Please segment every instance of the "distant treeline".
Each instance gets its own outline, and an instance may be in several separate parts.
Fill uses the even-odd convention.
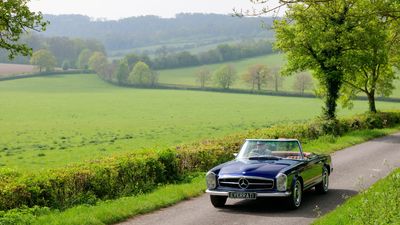
[[[85,50],[86,51],[96,52],[97,51],[101,52],[105,52],[105,49],[102,43],[96,40],[92,39],[85,39],[62,37],[45,37],[37,35],[30,35],[22,37],[21,42],[26,44],[33,49],[33,52],[43,49],[47,50],[55,57],[56,61],[56,65],[60,67],[64,64],[68,64],[70,68],[78,68],[78,62],[80,54]],[[13,61],[9,61],[7,52],[3,50],[0,50],[0,63],[10,63],[29,64],[31,57],[17,56]]]
[[[147,62],[149,66],[156,70],[186,67],[210,64],[218,63],[236,60],[246,58],[269,54],[271,54],[273,51],[271,42],[264,40],[257,41],[249,41],[237,44],[225,44],[219,45],[214,49],[203,52],[197,54],[193,54],[189,52],[185,51],[182,52],[169,54],[161,48],[157,57]]]
[[[155,70],[193,66],[236,60],[238,59],[272,53],[272,46],[269,41],[261,40],[249,42],[229,45],[229,44],[218,45],[217,48],[195,55],[188,52],[174,53],[170,54],[166,51],[160,51],[160,56],[153,59],[146,55],[130,54],[119,60],[114,60],[110,63],[104,54],[100,52],[96,52],[87,57],[88,67],[97,73],[103,79],[121,85],[129,85],[149,87],[154,87],[158,85],[158,74]],[[236,80],[236,72],[233,66],[224,65],[218,70],[214,72],[213,79],[217,85],[227,89]],[[261,86],[266,83],[270,76],[270,71],[262,66],[257,69],[249,68],[251,74],[246,76],[246,80],[252,84],[253,90],[255,85],[255,80],[258,80],[257,88],[261,91]],[[197,71],[200,73],[201,87],[205,87],[206,83],[211,79],[211,72],[206,69],[207,71],[203,70]],[[258,75],[263,74],[263,79]],[[278,80],[275,84],[278,85]]]
[[[178,44],[185,45],[204,43],[221,43],[221,40],[239,40],[253,38],[272,38],[274,34],[273,30],[261,29],[262,22],[268,26],[272,24],[273,18],[243,18],[233,17],[229,15],[207,14],[177,14],[175,18],[162,18],[155,16],[150,16],[132,17],[115,21],[116,20],[94,20],[89,17],[80,15],[45,15],[45,18],[51,22],[47,29],[43,34],[47,36],[63,36],[75,38],[90,39],[94,38],[102,42],[108,51],[123,50],[158,45]]]

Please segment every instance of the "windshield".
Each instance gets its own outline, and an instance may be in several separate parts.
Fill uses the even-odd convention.
[[[292,159],[303,159],[298,141],[284,141],[278,140],[280,141],[268,140],[247,140],[243,146],[237,158],[239,159],[262,160],[287,158]]]

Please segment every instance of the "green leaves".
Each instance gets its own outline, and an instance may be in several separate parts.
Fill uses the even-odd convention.
[[[0,48],[4,49],[9,51],[9,58],[12,59],[18,54],[26,55],[30,55],[32,51],[27,45],[18,43],[20,38],[21,34],[28,32],[28,30],[44,31],[48,23],[47,21],[43,21],[43,17],[41,13],[31,12],[26,4],[27,4],[28,0],[8,0],[0,2]]]
[[[45,72],[53,70],[56,65],[57,65],[57,61],[55,57],[50,51],[43,49],[42,49],[33,53],[30,63],[33,65],[37,65],[41,73],[44,68],[47,71]]]
[[[288,62],[282,73],[288,75],[301,71],[311,70],[322,86],[321,89],[325,91],[325,108],[324,113],[327,118],[335,118],[336,103],[341,93],[346,103],[359,92],[365,92],[369,99],[371,111],[376,111],[374,104],[376,91],[385,96],[390,94],[393,87],[392,83],[395,77],[391,66],[399,66],[400,30],[399,26],[400,10],[399,4],[382,0],[373,1],[367,0],[343,0],[339,1],[301,1],[288,5],[288,11],[283,20],[275,21],[275,25],[277,41],[275,47],[287,53]]]
[[[214,82],[224,89],[229,89],[229,88],[235,81],[237,77],[236,76],[236,71],[233,65],[225,65],[221,67],[216,71],[215,71],[213,76]]]
[[[158,75],[156,72],[151,70],[149,66],[145,63],[141,61],[140,61],[136,63],[131,72],[129,75],[128,80],[131,84],[142,86],[148,86],[152,87],[156,85],[158,79]]]

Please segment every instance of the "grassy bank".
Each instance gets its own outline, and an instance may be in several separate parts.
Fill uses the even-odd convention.
[[[396,224],[400,224],[400,168],[398,168],[390,174],[390,175],[374,184],[374,185],[360,194],[350,198],[345,203],[329,213],[315,221],[312,225],[339,225],[354,224],[358,225],[367,224]]]
[[[152,211],[160,208],[169,206],[175,203],[191,197],[197,196],[203,192],[205,188],[205,184],[203,175],[197,175],[188,183],[162,186],[150,193],[131,197],[126,197],[114,200],[105,201],[101,201],[93,205],[82,205],[71,208],[61,212],[57,210],[51,210],[44,208],[35,211],[36,215],[32,210],[25,212],[18,210],[10,211],[0,219],[0,223],[4,223],[8,220],[12,225],[17,222],[21,224],[109,224],[121,221],[130,217]],[[392,128],[354,131],[350,132],[340,137],[336,137],[328,135],[319,138],[315,140],[305,141],[303,146],[306,151],[311,151],[321,153],[331,153],[337,150],[370,140],[371,139],[400,131],[400,125]]]

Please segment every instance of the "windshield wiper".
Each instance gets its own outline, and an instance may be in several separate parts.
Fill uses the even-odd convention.
[[[262,155],[264,156],[254,156],[247,158],[250,160],[277,160],[282,159],[282,157],[276,156],[266,155]]]

